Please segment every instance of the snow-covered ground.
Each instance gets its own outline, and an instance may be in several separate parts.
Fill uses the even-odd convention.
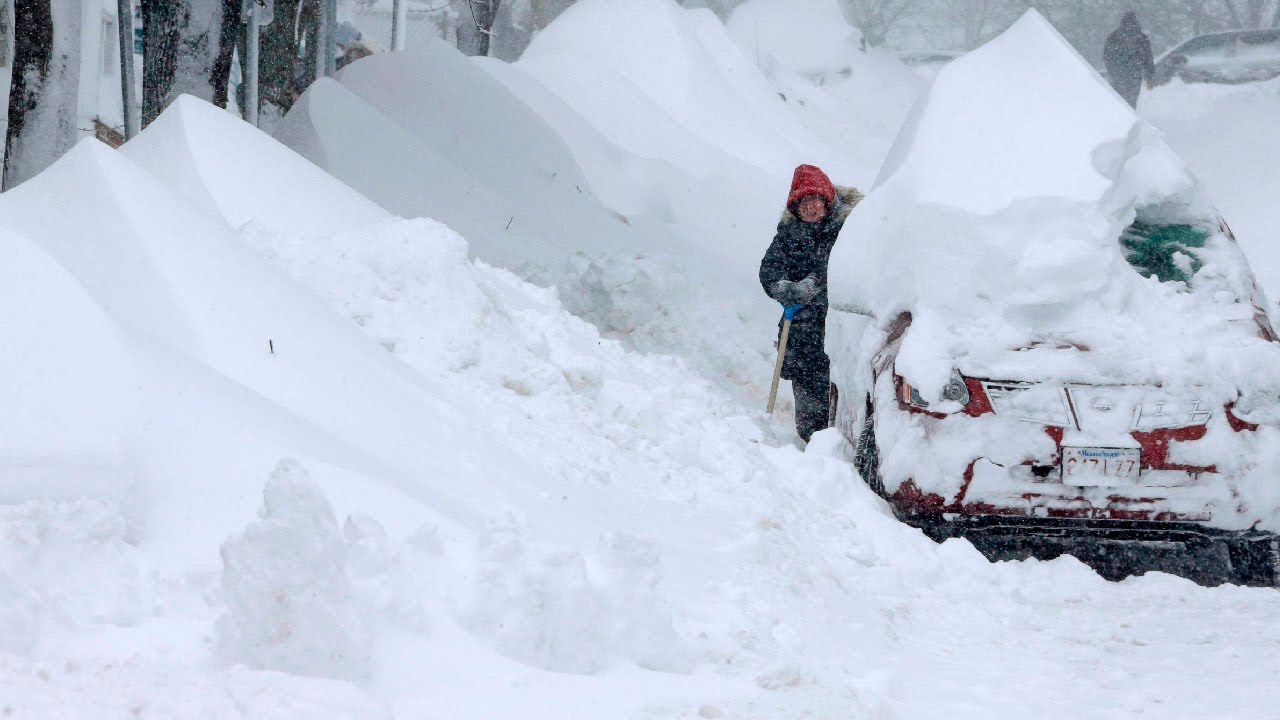
[[[1280,592],[1206,587],[1159,573],[1109,584],[1073,559],[992,565],[961,541],[939,546],[899,523],[855,475],[833,430],[800,451],[787,417],[762,418],[776,308],[760,294],[752,267],[770,238],[791,163],[811,158],[869,184],[917,88],[899,85],[900,65],[839,50],[803,55],[805,67],[761,67],[736,33],[664,0],[585,0],[561,19],[576,32],[540,36],[539,58],[490,71],[484,107],[443,110],[434,119],[468,125],[477,112],[519,102],[546,121],[527,136],[560,139],[519,153],[499,185],[491,156],[446,147],[449,128],[419,129],[361,80],[388,69],[377,63],[320,86],[286,139],[318,163],[342,149],[323,129],[368,128],[333,171],[362,197],[266,136],[196,101],[183,101],[118,153],[89,142],[0,201],[0,398],[0,708],[14,718],[594,718],[1279,717],[1273,690],[1280,673]],[[1244,181],[1218,160],[1226,126],[1273,144],[1278,88],[1268,85],[1226,89],[1166,87],[1144,100],[1143,112],[1202,173],[1251,258],[1268,250],[1275,184],[1262,153],[1235,154]],[[369,201],[429,168],[451,172],[513,208],[532,211],[531,179],[556,162],[591,184],[580,200],[551,186],[540,194],[572,229],[635,213],[605,238],[553,233],[555,218],[518,230],[531,247],[503,247],[504,218],[482,218],[480,201],[449,217],[394,217]],[[626,65],[692,56],[713,66],[676,88]],[[840,112],[794,111],[770,86],[791,83]],[[357,150],[393,152],[401,140],[404,165],[381,180]],[[813,55],[851,69],[844,78],[813,84]],[[630,85],[575,82],[567,67],[629,79]],[[742,12],[762,23],[788,4],[751,0]],[[835,128],[864,137],[847,157]],[[722,124],[734,130],[713,144],[705,136]],[[424,71],[405,94],[435,81]],[[698,154],[660,154],[669,144]]]

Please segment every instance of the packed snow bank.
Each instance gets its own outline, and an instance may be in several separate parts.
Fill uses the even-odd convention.
[[[137,137],[122,146],[124,155],[196,203],[216,211],[233,227],[239,227],[252,219],[273,221],[273,230],[311,235],[326,234],[361,227],[390,217],[387,212],[325,173],[319,172],[303,158],[235,116],[193,96],[182,95]]]

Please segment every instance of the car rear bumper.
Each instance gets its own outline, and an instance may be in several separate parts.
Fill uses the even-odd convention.
[[[1163,571],[1183,576],[1203,584],[1214,585],[1226,582],[1254,585],[1275,585],[1276,553],[1280,548],[1280,536],[1273,533],[1250,530],[1238,531],[1218,529],[1191,522],[1140,521],[929,513],[901,515],[905,522],[919,528],[937,542],[959,537],[967,540],[991,560],[1052,559],[1064,554],[1073,555],[1110,580],[1150,571]]]

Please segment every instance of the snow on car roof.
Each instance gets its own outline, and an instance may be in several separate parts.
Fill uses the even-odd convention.
[[[1260,365],[1280,366],[1278,347],[1261,339],[1255,319],[1257,292],[1242,254],[1196,180],[1155,129],[1139,119],[1043,17],[1032,9],[1002,35],[945,67],[902,130],[869,197],[852,215],[830,261],[832,305],[869,309],[885,328],[902,312],[912,312],[913,324],[898,356],[898,371],[928,398],[936,398],[954,370],[981,377],[1099,383],[1213,384],[1225,402],[1234,399],[1238,386],[1262,382]]]

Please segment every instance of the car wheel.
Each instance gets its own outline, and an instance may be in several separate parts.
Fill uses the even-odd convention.
[[[879,452],[874,429],[874,410],[869,394],[866,399],[866,409],[864,422],[855,451],[855,467],[863,479],[873,491],[882,496],[884,495],[884,486],[879,470]]]

